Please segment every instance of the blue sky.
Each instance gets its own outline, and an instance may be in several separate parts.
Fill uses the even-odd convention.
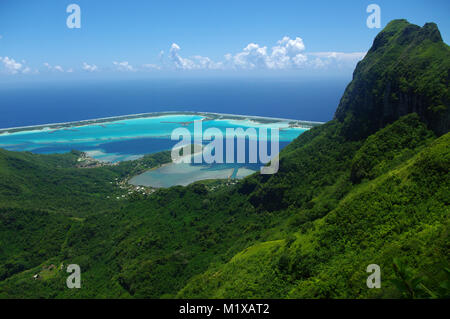
[[[381,7],[382,28],[392,19],[405,18],[411,22],[420,25],[432,21],[438,24],[444,39],[448,44],[450,35],[450,1],[446,0],[344,1],[285,1],[203,0],[179,1],[139,0],[127,1],[85,0],[41,0],[37,1],[17,0],[0,0],[0,77],[22,77],[30,76],[42,78],[63,74],[67,76],[97,76],[101,73],[121,77],[127,72],[134,75],[197,72],[210,72],[216,74],[231,72],[257,72],[263,69],[268,74],[292,73],[311,74],[315,72],[328,71],[351,73],[357,61],[362,58],[380,29],[369,29],[366,25],[367,14],[366,7],[373,2]],[[73,2],[81,7],[81,29],[69,29],[66,25],[66,7]]]

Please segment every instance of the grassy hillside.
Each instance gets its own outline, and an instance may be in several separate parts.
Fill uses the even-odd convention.
[[[280,171],[273,175],[253,174],[231,187],[217,181],[214,190],[205,182],[159,190],[149,195],[120,197],[125,191],[115,182],[169,160],[168,153],[150,155],[139,161],[126,162],[116,166],[86,169],[74,168],[79,153],[47,156],[0,151],[0,298],[91,298],[113,297],[128,298],[225,298],[432,298],[449,296],[449,204],[450,136],[446,114],[449,105],[447,81],[428,68],[449,65],[448,47],[440,40],[439,31],[432,24],[421,28],[400,20],[392,23],[378,36],[367,57],[358,65],[354,79],[347,89],[333,121],[305,132],[280,153]],[[405,97],[402,103],[379,103],[379,97],[400,93],[399,88],[386,83],[400,83],[406,69],[389,69],[406,61],[415,64],[417,70],[409,74],[409,80],[424,76],[441,84],[411,88],[414,98]],[[72,263],[79,264],[82,272],[82,289],[67,290],[65,266]],[[368,289],[366,266],[377,263],[382,268],[382,289]],[[438,117],[428,117],[418,100],[427,107],[439,100]],[[387,71],[368,76],[369,70]],[[385,117],[389,110],[395,111],[395,116]]]

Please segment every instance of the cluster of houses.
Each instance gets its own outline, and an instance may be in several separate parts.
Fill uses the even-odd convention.
[[[86,153],[82,152],[78,159],[77,158],[77,163],[76,167],[79,168],[94,168],[108,166],[117,165],[117,163],[112,163],[100,161],[87,155]]]
[[[214,191],[221,188],[235,185],[239,182],[238,181],[237,179],[230,179],[225,182],[211,186],[212,185],[206,185],[207,190],[210,191]]]
[[[117,201],[118,200],[125,199],[134,194],[143,195],[149,195],[155,192],[157,190],[156,189],[148,187],[131,185],[126,182],[126,180],[119,181],[118,177],[117,179],[116,177],[115,182],[115,183],[119,188],[125,192],[124,194],[115,197]],[[108,199],[111,196],[107,196]]]

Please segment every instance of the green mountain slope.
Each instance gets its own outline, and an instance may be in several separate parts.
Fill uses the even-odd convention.
[[[395,257],[414,267],[413,274],[424,279],[424,284],[432,290],[438,289],[440,282],[446,280],[444,268],[448,266],[448,238],[450,190],[448,171],[450,164],[450,134],[446,134],[408,160],[360,187],[353,188],[330,213],[310,224],[307,229],[302,229],[283,241],[262,243],[251,247],[238,254],[223,266],[214,268],[192,280],[180,293],[180,297],[193,296],[203,298],[209,297],[268,298],[291,297],[295,298],[322,297],[320,298],[399,297],[394,285],[390,280],[396,278],[392,264]],[[365,281],[367,275],[364,269],[370,264],[379,264],[383,271],[383,290],[368,290]],[[375,134],[375,139],[394,130],[395,124]],[[430,296],[423,290],[418,292],[423,297]]]
[[[117,176],[106,170],[81,170],[75,168],[79,153],[73,152],[68,154],[47,156],[28,153],[9,152],[4,150],[0,150],[0,207],[39,208],[55,211],[72,213],[77,210],[81,215],[88,211],[95,211],[96,207],[104,205],[106,196],[112,192],[112,186],[108,183]]]
[[[398,19],[392,22],[380,33],[364,60],[359,63],[352,82],[345,91],[334,120],[303,134],[280,152],[280,171],[273,175],[252,175],[233,186],[218,182],[199,182],[189,186],[161,189],[150,195],[130,197],[119,202],[113,196],[122,194],[121,189],[111,182],[166,161],[167,154],[156,154],[137,162],[128,162],[115,167],[79,169],[73,167],[73,154],[46,156],[0,151],[0,175],[9,181],[0,183],[0,297],[84,298],[88,297],[159,298],[221,297],[308,298],[356,298],[443,297],[449,294],[449,152],[450,148],[448,83],[449,49],[442,41],[436,25],[428,24],[421,28]],[[78,263],[82,271],[82,289],[66,289],[64,265]],[[368,289],[366,266],[377,263],[382,268],[382,289]],[[93,202],[93,209],[80,213],[79,204]],[[40,274],[39,280],[33,280],[33,274]],[[70,196],[70,189],[74,189],[76,196]]]
[[[450,93],[449,89],[450,49],[442,40],[439,30],[434,23],[427,23],[423,28],[409,23],[405,20],[394,20],[387,25],[385,29],[378,34],[366,56],[357,66],[354,72],[353,80],[346,89],[335,115],[336,118],[345,123],[345,133],[347,137],[358,139],[369,135],[402,116],[415,111],[432,131],[439,135],[448,132],[450,120]]]
[[[75,151],[65,154],[39,155],[26,152],[12,152],[0,149],[0,207],[14,207],[34,209],[38,208],[61,213],[81,216],[104,209],[116,207],[117,203],[111,203],[110,198],[125,193],[114,186],[116,179],[121,179],[161,164],[170,161],[170,155],[168,151],[157,154],[148,155],[136,161],[123,162],[118,165],[101,167],[94,169],[89,168],[83,169],[77,168],[78,160],[82,153]]]

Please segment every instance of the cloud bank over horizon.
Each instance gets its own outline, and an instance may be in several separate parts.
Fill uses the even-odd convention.
[[[34,69],[25,65],[25,60],[21,63],[10,57],[0,57],[0,73],[13,75],[17,74],[58,73],[72,73],[76,71],[87,73],[96,73],[102,71],[135,72],[173,71],[208,70],[231,70],[235,71],[270,70],[278,71],[289,70],[348,70],[353,70],[357,63],[365,56],[366,52],[307,52],[303,39],[299,37],[291,38],[286,36],[275,43],[271,48],[252,42],[238,52],[225,54],[221,60],[215,61],[207,56],[195,55],[186,57],[182,55],[182,48],[176,43],[172,43],[167,53],[161,50],[158,56],[159,62],[155,63],[145,63],[138,66],[129,61],[113,61],[102,66],[98,64],[84,62],[78,67],[71,66],[64,68],[60,65],[52,65],[48,62],[43,63],[44,68]]]
[[[274,46],[270,49],[266,46],[262,46],[256,43],[250,43],[241,51],[235,54],[227,53],[222,61],[214,61],[208,57],[202,56],[183,57],[180,53],[181,48],[177,43],[173,43],[170,48],[167,58],[162,50],[159,56],[165,67],[183,70],[227,70],[231,69],[236,70],[281,70],[304,69],[318,69],[331,67],[340,68],[354,68],[357,62],[365,56],[366,52],[353,52],[349,53],[339,52],[306,52],[305,45],[301,37],[297,37],[294,39],[285,36]]]

